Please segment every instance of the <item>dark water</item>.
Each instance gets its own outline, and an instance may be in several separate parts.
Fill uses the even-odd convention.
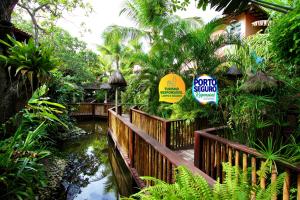
[[[80,122],[77,126],[88,132],[94,133],[93,134],[69,141],[62,146],[62,150],[66,155],[69,161],[63,180],[63,185],[68,189],[66,199],[86,200],[84,199],[93,200],[111,200],[118,199],[122,196],[129,196],[133,191],[134,186],[132,178],[123,161],[115,150],[111,146],[106,135],[107,131],[107,122],[96,121],[90,121],[86,122]]]

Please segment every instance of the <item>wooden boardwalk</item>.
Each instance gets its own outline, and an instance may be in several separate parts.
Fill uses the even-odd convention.
[[[83,102],[81,103],[73,104],[69,104],[76,108],[75,109],[74,111],[70,113],[71,116],[81,118],[88,117],[92,117],[107,118],[108,116],[108,109],[112,108],[114,105],[110,103],[89,103]]]
[[[174,151],[177,155],[185,160],[190,161],[188,162],[194,163],[194,149],[188,149],[186,150],[180,150]]]
[[[238,166],[246,173],[251,166],[250,180],[250,184],[260,185],[264,189],[271,178],[271,182],[277,181],[277,175],[283,172],[287,172],[285,178],[282,190],[279,195],[273,196],[276,200],[280,195],[280,199],[286,200],[290,198],[290,188],[297,188],[297,199],[300,200],[300,167],[290,165],[276,160],[276,167],[272,165],[272,172],[266,177],[258,177],[257,171],[264,162],[261,154],[254,149],[248,147],[228,140],[220,136],[226,134],[226,127],[208,128],[207,120],[197,120],[193,123],[188,123],[184,120],[166,120],[162,118],[156,117],[135,109],[130,109],[130,114],[122,114],[121,106],[117,114],[114,110],[114,108],[108,109],[108,134],[113,141],[115,146],[120,153],[135,181],[140,188],[153,184],[148,181],[142,181],[139,176],[151,176],[165,181],[171,183],[175,181],[175,168],[180,165],[184,165],[192,172],[201,176],[206,179],[209,185],[214,185],[216,179],[224,180],[224,175],[222,167],[223,162],[229,163],[233,166]],[[90,115],[95,115],[91,111]]]

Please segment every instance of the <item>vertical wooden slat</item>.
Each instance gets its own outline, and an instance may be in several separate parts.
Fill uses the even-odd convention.
[[[210,153],[210,176],[214,178],[215,178],[214,169],[215,153],[215,142],[213,141],[211,141],[210,148],[211,152]]]
[[[297,178],[297,200],[300,200],[300,174],[298,171]]]
[[[227,162],[226,159],[226,147],[223,145],[221,145],[222,159],[222,162],[220,163],[222,164],[222,163],[223,162]],[[222,180],[221,178],[223,184],[223,181],[225,177],[225,172],[224,172],[222,167],[223,166],[221,165],[222,174]]]
[[[221,177],[221,173],[220,169],[221,170],[220,166],[221,160],[220,162],[221,152],[221,147],[219,143],[216,143],[216,177],[219,178]]]
[[[228,147],[228,161],[231,166],[232,166],[232,148],[230,147]]]
[[[274,164],[272,166],[271,179],[271,183],[275,183],[277,179],[277,171]],[[272,197],[272,200],[277,200],[277,195],[275,190],[274,193]]]
[[[168,163],[168,182],[171,183],[172,181],[172,165],[169,161]]]
[[[199,168],[200,168],[200,163],[202,159],[201,154],[202,156],[201,151],[201,138],[199,133],[198,135],[195,131],[195,136],[194,151],[194,165]]]
[[[256,186],[256,181],[257,183],[256,176],[256,159],[257,158],[253,157],[251,159],[251,180],[252,186]],[[255,199],[255,195],[256,196],[254,191],[252,191],[251,194],[251,199]]]
[[[160,153],[159,155],[159,159],[160,173],[159,179],[163,180],[163,157]]]
[[[266,178],[265,177],[261,177],[260,180],[260,187],[263,189],[267,188],[266,187]],[[263,166],[264,162],[263,160],[261,163],[261,166]]]
[[[134,134],[132,130],[130,128],[129,130],[129,152],[130,166],[133,167],[134,167]]]
[[[243,153],[243,162],[242,166],[243,170],[243,177],[244,181],[247,181],[247,154],[245,153]]]
[[[236,174],[236,178],[237,180],[236,181],[238,182],[238,179],[239,175],[238,177],[239,173],[239,153],[240,153],[237,149],[235,152],[235,162]]]
[[[205,167],[206,153],[206,140],[205,138],[201,138],[202,147],[200,148],[202,156],[202,157],[201,161],[200,159],[201,167],[200,169],[203,171],[205,171]]]
[[[205,173],[208,174],[209,174],[209,163],[208,165],[209,161],[209,139],[205,138],[205,161],[204,168],[205,166],[204,170],[205,168]]]
[[[289,196],[290,184],[290,171],[291,170],[287,169],[285,170],[286,174],[283,187],[283,200],[289,200]]]

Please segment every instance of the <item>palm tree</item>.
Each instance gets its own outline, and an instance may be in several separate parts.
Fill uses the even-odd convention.
[[[104,40],[104,45],[99,46],[98,49],[101,53],[102,61],[104,61],[103,65],[104,64],[110,64],[110,70],[112,64],[115,64],[117,70],[121,69],[127,71],[128,67],[132,66],[132,62],[130,60],[130,55],[134,54],[135,52],[139,52],[143,49],[139,41],[139,38],[125,42],[123,39],[121,30],[117,28],[113,28],[109,27],[103,32],[102,36]]]
[[[128,0],[125,5],[125,7],[121,10],[120,15],[127,15],[131,20],[135,22],[138,28],[132,27],[114,26],[110,26],[108,29],[120,32],[123,39],[134,39],[142,37],[147,39],[151,45],[157,38],[161,37],[161,33],[165,31],[162,30],[173,28],[183,23],[187,26],[192,27],[200,27],[203,23],[202,19],[197,17],[193,18],[182,19],[177,16],[170,14],[169,9],[170,6],[168,2],[169,1],[161,0],[146,1],[142,0]]]

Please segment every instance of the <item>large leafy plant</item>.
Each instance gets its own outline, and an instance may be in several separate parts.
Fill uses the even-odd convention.
[[[52,57],[52,53],[50,49],[45,46],[37,46],[31,38],[27,43],[23,43],[16,40],[8,35],[8,41],[0,40],[0,42],[8,47],[8,56],[0,55],[0,62],[4,63],[5,66],[7,66],[9,74],[10,74],[11,78],[16,77],[20,81],[24,81],[28,80],[32,88],[32,92],[36,88],[42,83],[46,82],[50,75],[50,71],[54,70],[57,65],[56,60]]]
[[[272,46],[273,50],[277,54],[279,58],[291,64],[300,66],[300,33],[299,35],[300,29],[300,5],[296,9],[283,16],[278,17],[278,19],[274,20],[270,29],[270,38],[272,42]]]
[[[23,110],[23,114],[20,120],[19,126],[15,133],[10,137],[4,140],[0,141],[0,198],[17,199],[35,199],[35,196],[39,188],[45,186],[47,181],[46,180],[45,171],[40,161],[51,154],[47,149],[48,135],[49,131],[59,124],[66,127],[66,124],[57,116],[64,112],[65,107],[57,103],[50,101],[45,95],[49,89],[44,85],[34,92],[34,94],[28,102],[26,109]]]

